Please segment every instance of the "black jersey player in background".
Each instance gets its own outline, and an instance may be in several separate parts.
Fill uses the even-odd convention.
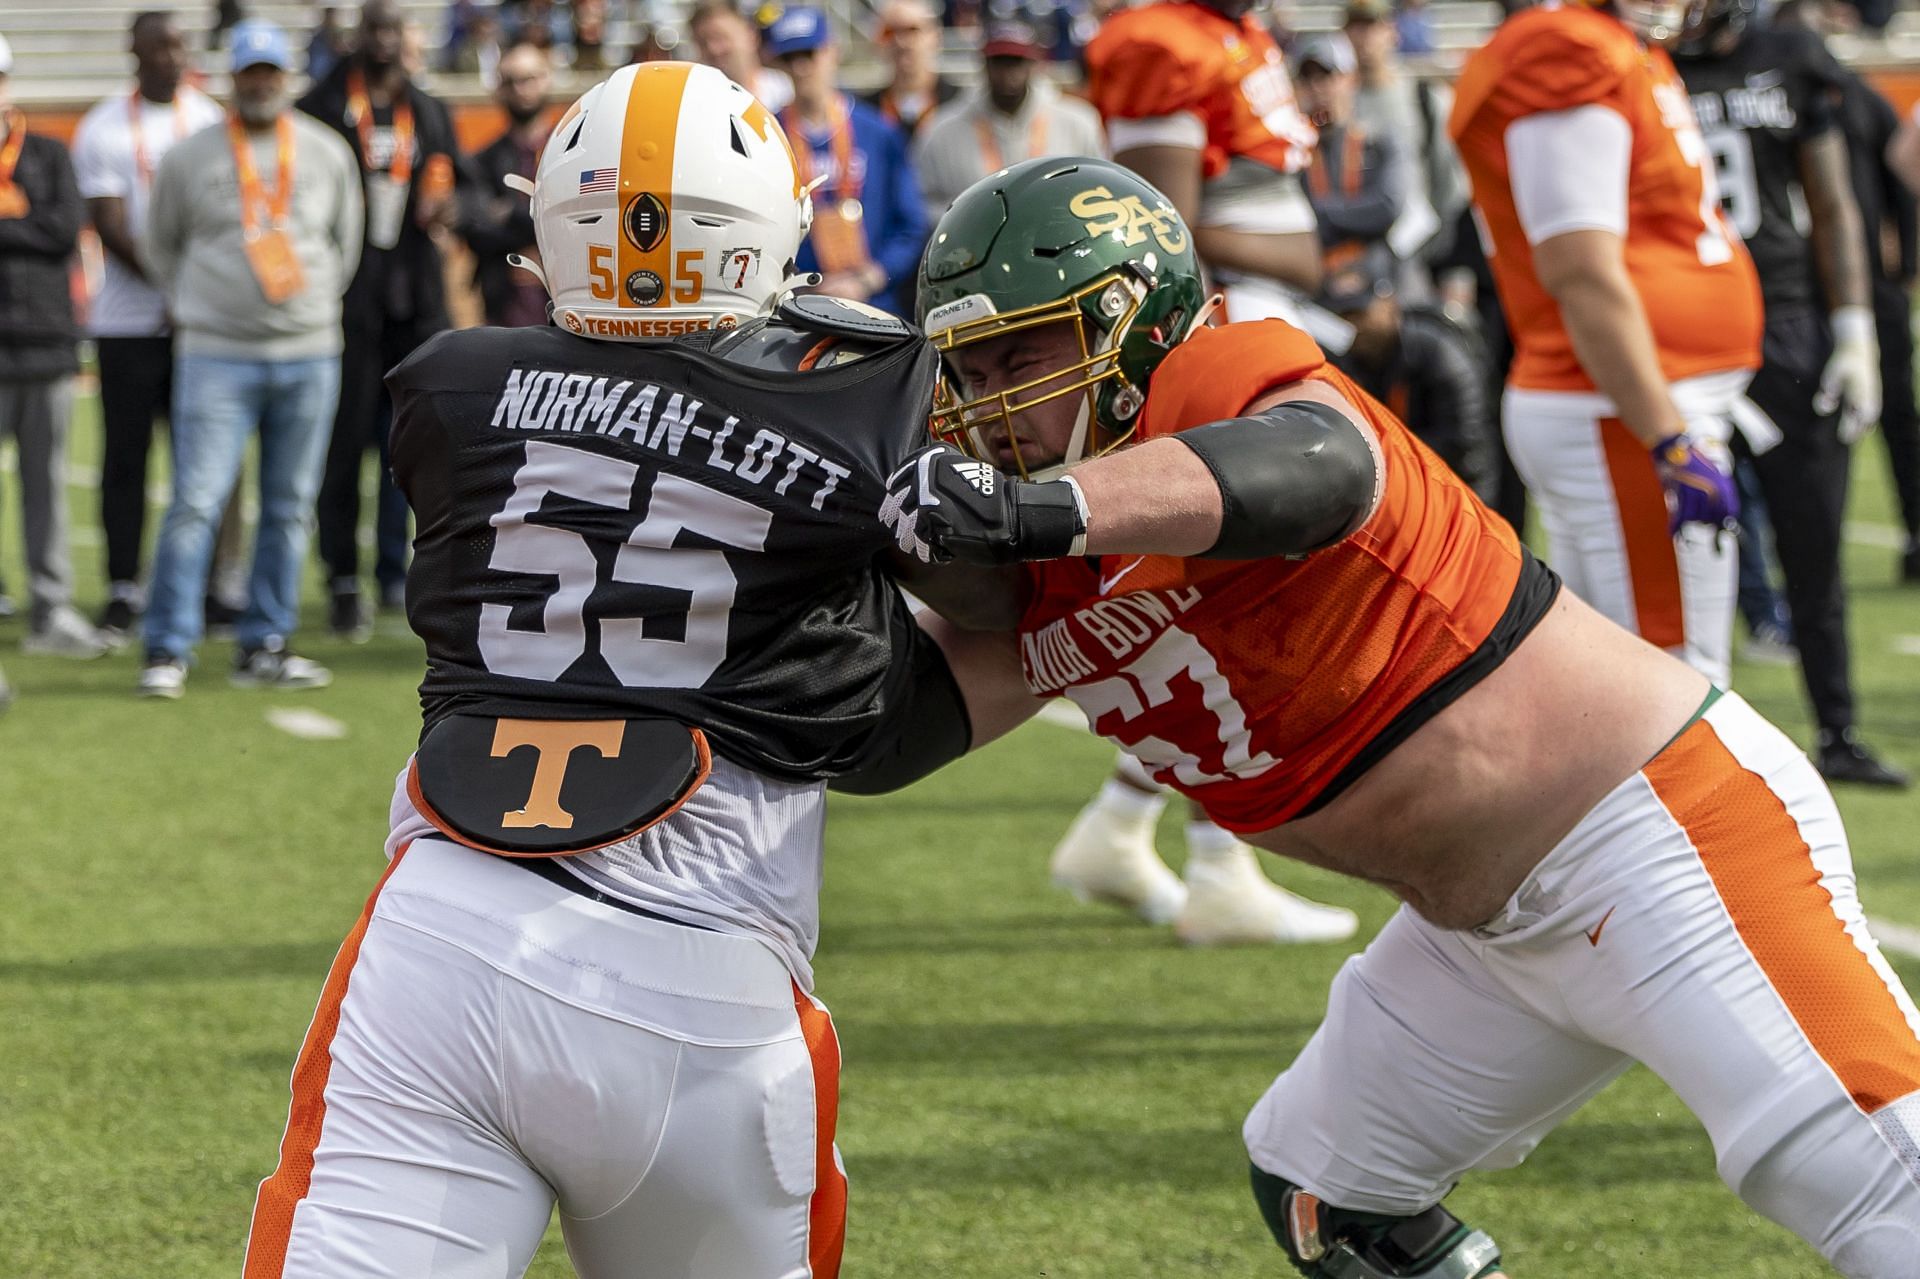
[[[650,1273],[690,1279],[833,1279],[845,1231],[846,1181],[833,1146],[839,1057],[830,1020],[812,993],[826,783],[873,790],[963,752],[976,734],[939,646],[921,630],[883,569],[885,479],[924,440],[938,357],[916,330],[858,304],[789,295],[811,205],[779,126],[745,90],[710,68],[663,61],[619,70],[562,117],[532,185],[534,226],[556,327],[471,330],[437,336],[392,371],[394,471],[418,518],[407,611],[427,647],[423,733],[393,798],[387,873],[336,961],[298,1062],[279,1167],[260,1187],[246,1279],[414,1279],[431,1274],[521,1275],[557,1205],[572,1263],[588,1279]]]
[[[1764,363],[1747,390],[1736,446],[1750,450],[1773,525],[1803,677],[1819,731],[1813,756],[1828,781],[1905,787],[1907,778],[1872,755],[1856,738],[1840,549],[1852,442],[1879,416],[1879,374],[1865,236],[1850,180],[1847,142],[1842,129],[1843,73],[1817,37],[1802,31],[1762,28],[1752,21],[1754,0],[1707,0],[1700,23],[1677,51],[1676,62],[1715,164],[1727,219],[1746,241],[1761,278],[1765,314]]]
[[[1916,406],[1911,296],[1920,264],[1920,212],[1914,193],[1896,172],[1890,158],[1902,120],[1890,102],[1853,69],[1843,66],[1842,126],[1849,145],[1851,175],[1865,230],[1881,368],[1883,397],[1880,433],[1886,449],[1906,540],[1900,564],[1900,581],[1920,585],[1920,409]],[[1787,0],[1773,10],[1775,27],[1808,30],[1824,38],[1848,30],[1845,0]]]

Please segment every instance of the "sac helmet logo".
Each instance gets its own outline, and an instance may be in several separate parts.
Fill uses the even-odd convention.
[[[665,286],[660,276],[652,271],[636,270],[627,276],[624,283],[627,297],[635,306],[650,307],[656,305],[661,301],[665,291]]]
[[[652,252],[665,239],[668,228],[667,209],[659,197],[651,192],[643,192],[627,204],[624,216],[624,230],[629,240],[643,252]]]
[[[1096,237],[1112,233],[1124,245],[1135,246],[1144,242],[1150,232],[1162,249],[1175,255],[1187,249],[1188,239],[1177,212],[1164,202],[1151,209],[1136,195],[1114,196],[1108,187],[1098,186],[1076,193],[1068,203],[1073,216],[1080,218],[1087,233]]]

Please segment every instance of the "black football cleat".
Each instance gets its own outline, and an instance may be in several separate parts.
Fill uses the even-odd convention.
[[[1902,790],[1912,785],[1908,774],[1880,760],[1859,742],[1850,728],[1836,733],[1824,731],[1819,735],[1814,756],[1817,769],[1828,782]]]

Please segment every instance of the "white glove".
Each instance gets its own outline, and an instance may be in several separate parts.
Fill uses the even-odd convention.
[[[1877,340],[1872,312],[1865,306],[1845,306],[1834,311],[1830,316],[1834,347],[1822,374],[1812,408],[1821,415],[1840,410],[1839,434],[1844,443],[1857,443],[1879,419],[1882,399]]]

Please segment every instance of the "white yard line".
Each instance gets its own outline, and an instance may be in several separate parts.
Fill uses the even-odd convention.
[[[1920,929],[1890,921],[1883,918],[1869,917],[1868,922],[1870,929],[1882,948],[1909,959],[1920,960]]]
[[[322,712],[308,708],[274,707],[265,711],[265,718],[269,725],[292,736],[307,740],[336,740],[346,737],[349,731],[346,723]]]

